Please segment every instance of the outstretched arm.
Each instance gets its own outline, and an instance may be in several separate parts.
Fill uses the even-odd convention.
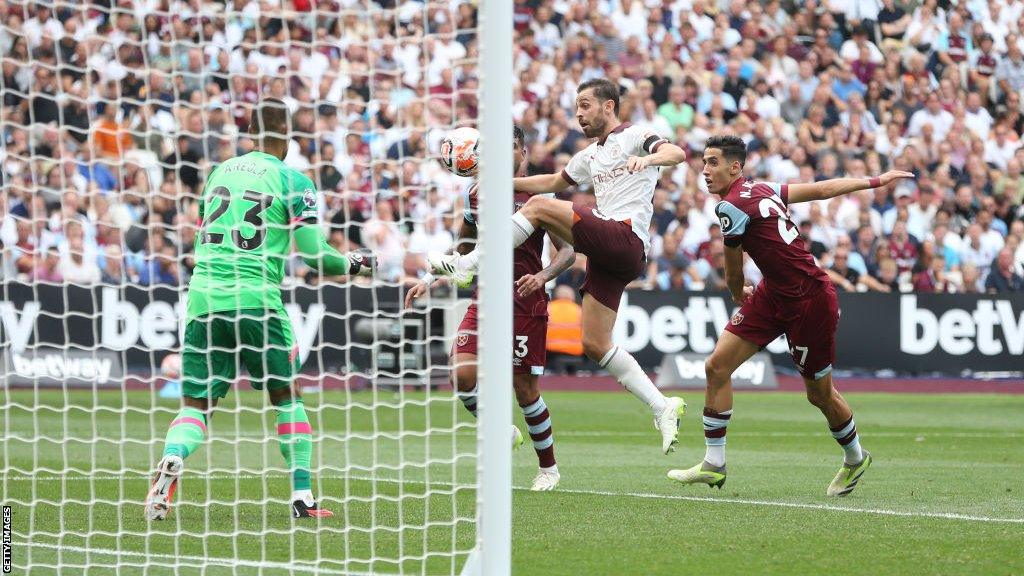
[[[553,174],[537,175],[525,177],[518,177],[513,179],[513,186],[515,191],[526,193],[533,195],[558,192],[565,190],[570,186],[570,182],[564,177],[562,173],[555,173]]]
[[[294,238],[298,253],[306,265],[318,270],[328,276],[344,275],[349,273],[350,267],[349,259],[328,243],[326,238],[318,225],[308,225],[300,225],[294,232]]]
[[[516,289],[518,296],[524,297],[539,289],[543,289],[544,285],[572,266],[576,258],[573,246],[552,234],[548,235],[557,251],[548,266],[536,274],[527,274],[516,280]]]
[[[788,204],[828,199],[847,194],[860,190],[884,186],[899,179],[910,178],[914,177],[913,173],[893,170],[885,173],[878,177],[870,178],[839,178],[810,183],[788,184]]]

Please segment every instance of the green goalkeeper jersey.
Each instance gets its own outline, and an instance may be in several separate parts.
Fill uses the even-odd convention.
[[[188,289],[187,316],[189,320],[212,312],[249,309],[283,309],[280,289],[286,260],[291,252],[291,228],[299,222],[316,223],[319,212],[319,199],[312,181],[274,156],[258,151],[227,160],[215,169],[206,182],[200,205],[200,229],[195,246],[195,268]]]

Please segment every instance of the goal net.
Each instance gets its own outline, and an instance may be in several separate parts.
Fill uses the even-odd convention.
[[[459,295],[437,290],[407,310],[402,297],[423,271],[426,251],[450,249],[468,181],[449,175],[435,159],[440,139],[453,126],[478,126],[484,106],[477,2],[148,0],[144,2],[86,3],[56,1],[7,3],[0,31],[2,126],[0,217],[0,375],[0,502],[11,507],[13,571],[31,574],[457,574],[477,566],[507,566],[508,525],[507,414],[479,427],[450,390],[448,356]],[[240,321],[232,324],[236,345],[210,352],[235,357],[229,391],[203,423],[204,441],[187,457],[169,515],[160,523],[144,519],[142,506],[172,421],[181,422],[182,359],[188,292],[204,232],[203,183],[217,165],[252,148],[247,132],[253,107],[264,97],[282,98],[291,112],[292,131],[284,163],[313,181],[319,225],[335,250],[370,249],[380,260],[373,280],[324,275],[292,252],[282,262],[282,298],[292,339],[272,342],[273,313],[254,319],[266,349],[250,348]],[[282,444],[298,444],[296,437],[280,436],[282,412],[250,384],[272,384],[255,372],[272,372],[268,351],[293,343],[311,439],[312,492],[333,518],[291,519],[296,462],[282,458]],[[238,206],[237,245],[272,237],[274,204],[279,199]],[[482,528],[489,523],[505,541],[489,557]],[[481,371],[481,381],[509,388],[507,370]],[[489,311],[494,326],[504,327],[510,306]],[[486,450],[501,425],[502,449]],[[496,394],[490,405],[509,404],[509,396]],[[480,278],[505,282],[484,267]],[[487,246],[487,218],[481,218],[482,242]],[[498,214],[482,197],[481,213]],[[491,500],[482,491],[489,473]]]

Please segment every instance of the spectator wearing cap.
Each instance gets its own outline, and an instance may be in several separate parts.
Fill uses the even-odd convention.
[[[991,265],[991,271],[985,281],[985,288],[987,293],[999,293],[1024,292],[1024,279],[1014,269],[1014,254],[1008,249],[1001,249],[995,260]]]

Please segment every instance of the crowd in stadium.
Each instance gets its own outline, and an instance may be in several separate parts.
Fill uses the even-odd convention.
[[[636,288],[724,289],[722,238],[700,170],[703,141],[713,133],[737,134],[748,142],[747,177],[782,182],[876,175],[890,168],[913,171],[917,180],[822,203],[791,206],[791,216],[817,259],[843,291],[1003,292],[1024,290],[1024,104],[1024,0],[904,3],[891,0],[772,1],[710,0],[514,0],[514,117],[527,133],[530,173],[557,172],[586,141],[574,119],[575,86],[589,78],[606,77],[621,85],[623,119],[647,126],[689,150],[689,163],[664,172],[655,196],[654,241],[647,273]],[[478,110],[478,87],[494,71],[479,71],[475,5],[469,1],[355,0],[74,2],[53,0],[42,2],[0,2],[0,119],[4,144],[0,147],[2,279],[183,285],[190,273],[202,183],[214,164],[252,148],[245,135],[250,107],[263,96],[282,97],[293,110],[295,135],[286,163],[309,173],[323,195],[331,242],[342,251],[363,245],[379,255],[382,275],[393,282],[421,273],[425,252],[449,250],[460,219],[466,182],[447,173],[436,160],[437,143],[451,125],[472,124]],[[585,263],[581,257],[559,283],[581,285]],[[294,280],[318,281],[297,259],[289,267]],[[750,262],[746,277],[756,282],[760,275]],[[593,202],[584,189],[573,200]]]

